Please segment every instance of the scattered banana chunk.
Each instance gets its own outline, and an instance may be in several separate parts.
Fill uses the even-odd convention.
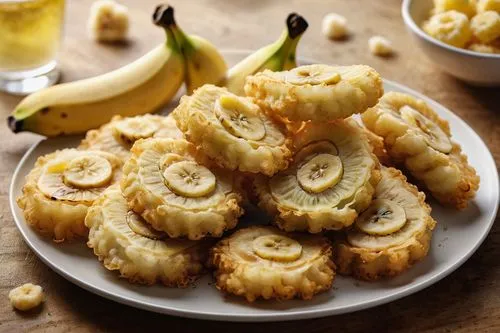
[[[475,37],[481,42],[487,44],[499,38],[500,38],[500,14],[494,11],[487,11],[479,14],[473,17],[471,21],[471,29]]]
[[[387,38],[380,36],[374,36],[369,39],[368,43],[370,52],[374,55],[381,56],[388,56],[392,54],[393,52],[393,48],[392,44]]]
[[[132,209],[139,214],[156,229],[166,232],[171,238],[186,237],[192,240],[196,240],[207,236],[220,237],[224,231],[235,227],[239,217],[244,211],[240,208],[241,196],[236,190],[236,184],[235,175],[229,172],[217,168],[191,144],[184,140],[179,140],[159,138],[152,138],[144,140],[137,141],[132,148],[132,157],[124,164],[121,186],[123,193]]]
[[[451,141],[451,135],[448,123],[437,115],[426,103],[409,95],[394,92],[390,92],[383,96],[377,105],[363,114],[362,119],[367,128],[376,134],[383,137],[385,146],[390,157],[397,163],[403,163],[408,170],[418,181],[422,182],[435,198],[443,204],[454,206],[459,209],[465,208],[469,200],[473,198],[479,186],[479,179],[473,167],[468,164],[466,156],[461,152],[461,148],[458,144]]]
[[[375,198],[370,205],[357,219],[353,227],[347,231],[345,237],[338,240],[335,246],[334,259],[339,273],[353,276],[365,280],[374,280],[399,274],[427,255],[433,230],[436,223],[430,215],[431,208],[425,203],[425,195],[414,186],[408,183],[402,173],[398,169],[382,167],[382,177],[376,188]]]
[[[321,124],[308,123],[295,135],[294,148],[296,153],[293,162],[289,168],[269,178],[263,177],[256,177],[254,184],[260,207],[275,219],[276,224],[285,231],[307,231],[317,233],[326,230],[337,230],[352,224],[360,211],[362,211],[370,204],[375,186],[380,178],[379,164],[362,129],[353,119]]]
[[[171,239],[163,232],[157,231],[144,221],[142,217],[130,210],[118,184],[108,188],[104,193],[89,209],[85,223],[90,230],[87,244],[109,270],[118,270],[121,277],[127,278],[131,283],[153,284],[159,281],[168,286],[186,287],[201,274],[208,250],[207,244],[203,241],[198,242],[189,240]]]
[[[8,296],[11,304],[15,309],[22,311],[27,311],[39,306],[44,300],[44,295],[43,290],[41,286],[30,283],[27,283],[23,285],[15,288],[10,291]]]
[[[464,14],[454,10],[436,14],[423,24],[423,30],[431,36],[442,42],[456,47],[463,48],[468,42],[472,35],[468,17]]]
[[[500,0],[478,0],[477,6],[477,10],[479,13],[487,11],[495,11],[499,13],[500,13]]]
[[[258,105],[254,104],[251,99],[238,96],[229,92],[226,88],[222,88],[211,85],[205,85],[195,91],[193,95],[188,98],[183,98],[179,106],[173,113],[179,127],[190,141],[196,145],[206,154],[222,167],[234,170],[271,175],[287,167],[289,158],[291,154],[288,148],[289,141],[285,135],[285,129],[264,114]]]
[[[329,13],[323,18],[322,25],[322,31],[325,36],[331,39],[340,39],[344,38],[347,34],[347,20],[344,16],[334,13]]]
[[[109,152],[114,154],[125,162],[130,156],[130,149],[136,140],[152,137],[159,137],[179,139],[183,138],[183,134],[177,127],[175,121],[171,115],[166,116],[154,115],[144,115],[124,118],[120,116],[116,116],[108,123],[95,130],[88,131],[85,138],[77,148],[87,150],[99,150]]]
[[[219,290],[244,297],[251,303],[258,298],[286,300],[296,297],[304,299],[310,299],[316,294],[330,289],[335,275],[334,266],[331,260],[332,250],[329,241],[321,236],[302,234],[287,234],[271,227],[252,226],[238,231],[221,241],[211,250],[210,263],[215,267],[216,285]]]
[[[101,42],[114,42],[126,40],[129,27],[129,23],[128,8],[112,0],[98,0],[93,3],[90,10],[90,15],[88,21],[88,31],[90,36],[94,39]]]
[[[109,185],[117,182],[121,174],[121,162],[115,155],[100,151],[81,151],[74,149],[65,149],[38,158],[34,168],[28,175],[21,196],[17,198],[18,205],[23,211],[27,223],[42,233],[53,237],[55,241],[71,240],[77,236],[86,236],[88,231],[84,224],[84,220],[89,206],[94,202]]]
[[[362,113],[369,107],[375,105],[383,93],[382,79],[378,73],[370,67],[365,65],[345,66],[309,65],[297,67],[289,71],[275,72],[267,70],[248,77],[245,86],[245,92],[256,99],[263,109],[292,121],[328,121],[347,117],[355,113]]]

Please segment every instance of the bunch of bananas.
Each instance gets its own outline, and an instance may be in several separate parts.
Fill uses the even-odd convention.
[[[285,30],[277,41],[255,52],[229,70],[224,59],[214,45],[204,38],[194,35],[187,35],[176,23],[172,6],[159,5],[153,15],[153,22],[164,29],[166,34],[166,41],[132,63],[116,70],[93,78],[53,86],[30,95],[20,102],[7,120],[9,128],[14,132],[29,131],[50,137],[66,134],[80,134],[108,122],[114,115],[129,116],[139,115],[159,111],[172,101],[184,82],[188,95],[204,84],[226,85],[231,91],[242,94],[245,77],[265,69],[278,70],[289,69],[296,66],[295,55],[297,45],[308,24],[301,16],[293,13],[288,16]]]
[[[117,117],[97,130],[89,131],[78,149],[68,149],[41,157],[28,177],[18,204],[24,211],[27,223],[60,241],[88,235],[88,245],[107,269],[117,271],[131,282],[149,284],[160,282],[168,286],[185,287],[204,271],[204,263],[214,270],[217,289],[244,297],[250,302],[259,298],[284,300],[294,298],[308,299],[331,288],[336,272],[366,280],[375,280],[400,274],[427,255],[435,223],[423,194],[394,166],[403,167],[442,203],[463,209],[478,189],[479,179],[456,143],[452,142],[448,124],[423,102],[405,94],[383,92],[382,78],[374,69],[363,65],[348,66],[308,65],[285,70],[286,61],[273,68],[275,61],[262,61],[264,52],[282,59],[284,40],[290,40],[288,48],[294,49],[297,41],[290,35],[250,56],[236,67],[246,74],[243,81],[230,70],[226,88],[191,80],[192,94],[182,97],[175,111],[167,117],[147,115],[125,118]],[[244,227],[224,238],[225,233],[235,228],[247,205],[256,205],[270,216],[273,225]],[[182,33],[172,23],[172,8],[159,6],[154,17],[176,36]],[[296,28],[299,17],[292,15],[289,20]],[[250,66],[258,57],[261,66]],[[360,113],[362,121],[352,115]],[[215,77],[213,72],[203,77]]]

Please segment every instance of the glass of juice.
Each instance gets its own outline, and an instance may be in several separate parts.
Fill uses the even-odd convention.
[[[0,0],[0,90],[15,94],[25,95],[54,84],[59,78],[59,72],[57,68],[56,57],[61,42],[64,11],[64,0]]]

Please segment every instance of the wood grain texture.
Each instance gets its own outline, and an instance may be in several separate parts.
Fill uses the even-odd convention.
[[[71,284],[45,266],[25,245],[13,222],[8,203],[8,187],[14,169],[21,157],[37,137],[29,134],[14,135],[2,124],[0,135],[0,332],[24,331],[43,332],[111,332],[164,330],[170,332],[250,332],[254,331],[275,332],[458,332],[500,332],[500,268],[498,257],[500,250],[500,224],[496,224],[485,242],[471,259],[454,273],[435,285],[416,294],[383,306],[351,314],[297,322],[258,324],[236,324],[189,320],[150,313],[108,301]],[[385,78],[399,82],[423,93],[449,108],[465,120],[485,141],[493,153],[498,166],[500,162],[500,110],[498,89],[481,89],[468,86],[443,73],[424,57],[407,34],[400,13],[401,0],[298,1],[244,0],[173,0],[179,24],[188,32],[203,35],[222,49],[236,48],[255,49],[274,40],[282,30],[284,18],[290,11],[297,11],[308,19],[310,26],[299,47],[299,54],[325,63],[353,64],[362,63],[375,67]],[[130,8],[132,17],[131,40],[127,45],[115,46],[98,45],[87,38],[85,26],[91,0],[72,0],[68,5],[64,45],[59,58],[65,82],[103,73],[132,61],[163,40],[163,33],[151,24],[150,15],[157,1],[147,0],[138,1],[122,0]],[[48,299],[38,312],[25,314],[12,311],[6,295],[11,288],[29,281],[43,285]],[[330,11],[341,13],[348,18],[351,37],[343,42],[331,42],[320,35],[321,18]],[[387,59],[377,58],[368,53],[367,39],[374,34],[381,34],[392,40],[397,51],[395,56]],[[0,117],[5,118],[20,98],[0,94]]]

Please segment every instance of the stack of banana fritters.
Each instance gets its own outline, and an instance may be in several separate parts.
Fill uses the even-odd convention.
[[[451,141],[449,126],[424,103],[408,95],[389,93],[384,96],[381,76],[369,66],[343,66],[309,65],[282,72],[265,71],[246,78],[245,96],[238,96],[221,87],[206,84],[181,100],[179,105],[169,117],[147,116],[114,120],[100,129],[89,132],[79,150],[70,150],[75,157],[60,160],[61,151],[41,158],[29,178],[18,204],[24,209],[27,222],[61,240],[88,233],[88,244],[108,269],[117,271],[132,282],[151,284],[159,281],[169,286],[186,286],[203,272],[205,263],[215,271],[216,287],[222,291],[244,297],[251,302],[259,298],[274,299],[308,298],[331,288],[336,272],[366,280],[371,280],[398,275],[427,254],[435,224],[423,194],[394,166],[403,168],[442,203],[463,209],[478,188],[479,180],[457,144]],[[245,205],[256,205],[270,216],[273,226],[250,226],[225,235],[237,226]],[[81,217],[76,222],[58,219],[59,213],[46,205],[56,203],[62,212],[78,208]],[[122,166],[113,179],[113,163]],[[351,116],[361,112],[363,123]],[[57,196],[63,187],[70,195]],[[214,239],[224,237],[214,245]]]

